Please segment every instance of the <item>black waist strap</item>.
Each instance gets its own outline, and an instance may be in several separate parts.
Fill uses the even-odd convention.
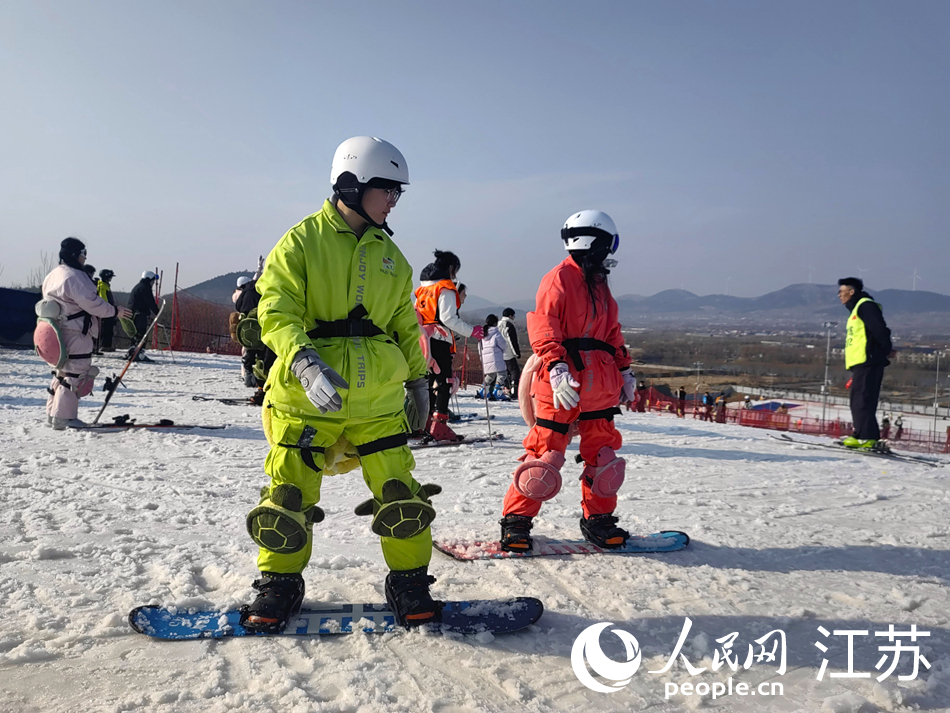
[[[306,334],[312,339],[323,338],[344,338],[371,337],[385,334],[386,333],[370,320],[365,318],[368,314],[366,308],[361,304],[355,307],[349,314],[347,318],[331,321],[315,320],[317,327]]]
[[[83,322],[82,334],[85,335],[88,333],[92,320],[92,315],[85,311],[81,311],[67,317],[66,320],[69,321],[82,317],[84,321]]]
[[[619,415],[622,413],[621,409],[615,407],[597,411],[585,412],[581,413],[578,419],[582,421],[604,419],[611,421],[613,420],[614,416]]]
[[[75,360],[91,358],[93,354],[91,351],[90,353],[74,354],[69,354],[68,357],[70,359],[75,359]]]
[[[580,352],[597,350],[606,352],[613,356],[617,353],[615,347],[608,343],[594,338],[573,338],[562,341],[562,345],[567,351],[568,355],[572,360],[576,369],[579,371],[585,368]]]
[[[560,423],[551,420],[540,418],[536,418],[536,425],[556,432],[565,435],[569,432],[570,424],[566,423]]]
[[[397,434],[385,437],[360,445],[355,446],[359,457],[364,457],[381,451],[400,447],[408,445],[408,434],[404,433]]]

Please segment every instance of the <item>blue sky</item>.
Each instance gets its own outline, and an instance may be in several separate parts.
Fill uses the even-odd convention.
[[[271,2],[34,2],[6,0],[0,8],[0,285],[19,282],[70,233],[87,240],[90,263],[117,271],[116,287],[127,290],[141,271],[158,266],[169,276],[180,261],[182,285],[252,266],[290,226],[317,209],[328,194],[329,161],[336,146],[349,135],[377,135],[395,143],[407,157],[412,184],[390,219],[396,239],[418,273],[435,247],[457,251],[464,265],[460,277],[476,295],[499,301],[532,297],[543,274],[564,256],[558,232],[567,215],[588,207],[611,213],[623,240],[612,280],[615,294],[650,294],[669,287],[752,296],[796,282],[824,282],[862,270],[870,288],[911,287],[914,269],[922,277],[917,288],[950,293],[950,97],[950,2]]]

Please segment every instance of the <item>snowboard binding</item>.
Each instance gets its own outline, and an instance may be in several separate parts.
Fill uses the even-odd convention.
[[[300,574],[283,574],[262,572],[262,577],[251,584],[259,593],[252,603],[241,608],[240,625],[251,631],[275,634],[283,631],[289,621],[300,609],[304,597],[305,585],[303,578]]]
[[[427,573],[427,567],[421,567],[416,569],[403,571],[392,571],[387,575],[385,583],[385,592],[387,603],[395,616],[396,622],[408,629],[414,627],[441,621],[443,603],[433,600],[428,587],[437,580]]]
[[[503,517],[499,522],[501,529],[500,545],[503,550],[514,552],[531,552],[533,545],[533,541],[530,535],[533,523],[532,518],[520,515],[511,514]]]
[[[630,536],[629,532],[617,526],[618,518],[611,514],[599,514],[589,518],[580,518],[580,529],[586,540],[604,549],[618,549],[624,547]]]

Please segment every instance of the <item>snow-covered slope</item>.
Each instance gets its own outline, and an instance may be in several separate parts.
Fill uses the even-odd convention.
[[[461,563],[434,552],[435,595],[454,599],[533,595],[545,601],[546,613],[532,630],[488,640],[402,633],[305,639],[283,638],[164,643],[134,634],[125,621],[129,608],[149,602],[191,607],[234,607],[251,599],[255,551],[244,529],[244,517],[265,481],[262,465],[267,448],[255,409],[192,401],[191,395],[244,397],[236,358],[202,355],[156,355],[156,365],[135,365],[105,415],[129,414],[145,422],[167,417],[183,423],[228,423],[224,431],[88,433],[50,431],[43,416],[48,370],[28,352],[0,351],[0,710],[23,712],[109,711],[206,712],[241,711],[392,713],[399,711],[671,711],[706,707],[729,711],[803,711],[946,710],[950,702],[950,540],[948,471],[782,444],[755,430],[645,414],[619,416],[628,468],[618,510],[623,524],[638,532],[681,528],[694,540],[685,552],[643,556],[596,556]],[[492,404],[506,443],[420,451],[415,477],[444,486],[433,531],[436,537],[496,537],[502,499],[526,429],[513,404]],[[306,573],[308,601],[381,601],[385,566],[368,522],[351,511],[367,494],[358,471],[325,479],[322,503],[328,518],[315,529],[314,557]],[[580,683],[570,667],[573,641],[586,627],[608,621],[638,638],[643,661],[632,681],[611,694],[593,692]],[[875,680],[888,624],[931,632],[916,644],[932,666],[913,681]],[[569,457],[563,492],[543,508],[534,533],[578,538],[578,466]],[[730,674],[736,683],[781,682],[784,696],[666,697],[669,683],[725,682]],[[668,673],[649,673],[665,666],[688,616],[692,623],[682,651],[693,666],[711,668],[718,640],[734,632],[740,667],[690,676],[680,658]],[[777,628],[787,635],[787,672],[779,674],[777,661],[742,666],[749,643]],[[874,673],[870,678],[830,678],[848,669],[847,638],[832,630],[868,630],[855,638],[853,671]],[[626,660],[620,638],[605,632],[600,641],[609,657]],[[462,394],[461,412],[483,411],[484,404]],[[91,418],[101,395],[84,400],[80,416]],[[817,681],[822,655],[815,643],[827,645],[828,671]],[[907,673],[913,657],[905,654],[898,672]],[[104,371],[121,367],[118,358],[106,359]],[[458,430],[484,431],[485,421]]]

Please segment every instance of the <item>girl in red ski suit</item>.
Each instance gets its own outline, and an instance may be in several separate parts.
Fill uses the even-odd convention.
[[[570,425],[576,421],[580,436],[580,455],[586,465],[581,478],[583,515],[580,526],[586,538],[604,547],[622,547],[629,535],[615,525],[616,492],[623,480],[624,460],[615,456],[623,441],[612,421],[620,401],[632,402],[635,385],[630,369],[631,359],[627,352],[618,319],[618,308],[606,282],[606,270],[602,270],[603,280],[592,284],[585,276],[581,254],[574,252],[544,277],[537,293],[536,310],[527,314],[528,333],[533,352],[544,362],[533,383],[537,422],[523,442],[526,452],[503,501],[502,548],[521,552],[531,548],[530,519],[539,513],[542,502],[554,496],[561,487],[560,471],[570,439]],[[552,381],[564,368],[565,364],[580,400],[571,408],[557,408]]]

